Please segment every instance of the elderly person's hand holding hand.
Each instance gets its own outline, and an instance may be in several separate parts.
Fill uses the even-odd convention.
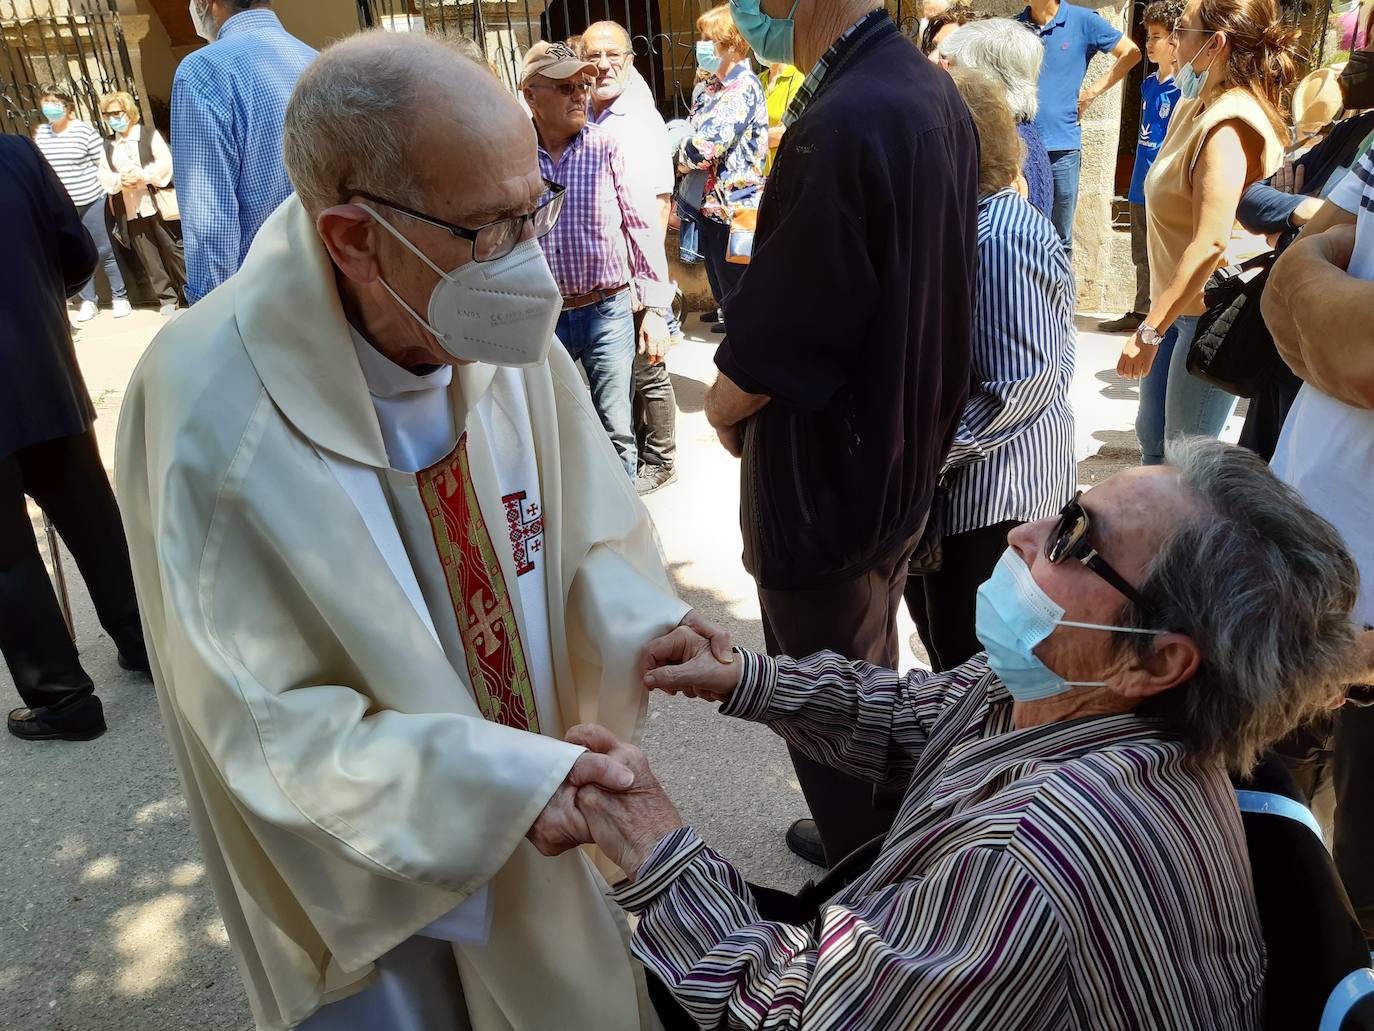
[[[685,825],[675,807],[651,771],[641,749],[619,739],[610,730],[595,724],[585,724],[573,728],[565,739],[589,749],[588,755],[604,756],[607,762],[632,770],[635,782],[625,791],[607,791],[594,784],[583,785],[576,793],[576,805],[592,839],[612,861],[633,878],[656,845],[667,835]]]
[[[688,625],[685,621],[668,634],[653,641],[647,646],[644,656],[644,684],[646,688],[713,701],[725,701],[738,684],[742,665],[738,655],[731,652],[728,634],[707,636],[703,627]]]

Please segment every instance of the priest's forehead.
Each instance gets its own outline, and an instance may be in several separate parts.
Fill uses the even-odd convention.
[[[424,86],[425,105],[432,114],[431,130],[418,133],[415,149],[416,177],[428,211],[436,216],[471,228],[500,217],[531,212],[543,192],[533,125],[516,102],[484,68],[475,83],[467,67],[449,81],[433,81]]]

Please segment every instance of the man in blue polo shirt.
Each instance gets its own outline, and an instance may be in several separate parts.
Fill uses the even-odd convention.
[[[1067,251],[1071,252],[1073,227],[1079,183],[1081,139],[1080,117],[1093,102],[1116,83],[1141,59],[1138,47],[1094,11],[1056,0],[1033,0],[1018,18],[1039,35],[1046,50],[1038,87],[1039,109],[1035,122],[1051,160],[1054,190],[1052,221]],[[1086,86],[1082,85],[1090,61],[1097,53],[1110,52],[1116,60],[1107,74]]]

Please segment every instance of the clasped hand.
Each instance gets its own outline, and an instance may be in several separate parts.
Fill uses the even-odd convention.
[[[553,856],[583,844],[594,843],[632,878],[657,843],[666,835],[684,825],[677,810],[653,774],[643,752],[600,725],[586,724],[571,729],[566,740],[585,748],[526,836],[544,855]],[[672,632],[648,644],[642,660],[645,687],[715,701],[726,701],[739,681],[741,663],[731,647],[729,632],[720,631],[693,610]]]

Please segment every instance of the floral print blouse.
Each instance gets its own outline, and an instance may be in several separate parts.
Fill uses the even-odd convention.
[[[712,76],[695,92],[689,121],[690,130],[680,149],[679,164],[685,168],[705,170],[708,174],[702,212],[706,217],[728,224],[735,209],[757,208],[764,183],[764,170],[768,152],[768,120],[765,96],[760,80],[744,61],[731,68],[724,81]]]

